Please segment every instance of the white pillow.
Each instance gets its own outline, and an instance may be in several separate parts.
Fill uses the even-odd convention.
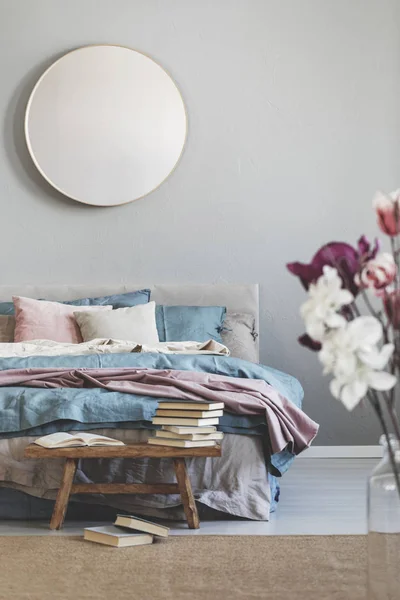
[[[129,307],[103,312],[73,312],[79,327],[84,341],[89,341],[99,338],[110,338],[134,342],[140,344],[150,345],[159,342],[159,338],[156,324],[155,311],[156,303],[153,301],[146,304]]]

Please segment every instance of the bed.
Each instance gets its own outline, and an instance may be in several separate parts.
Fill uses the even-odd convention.
[[[221,333],[222,340],[232,351],[233,357],[213,356],[172,356],[126,353],[101,356],[95,353],[88,356],[36,356],[28,358],[0,358],[0,372],[18,368],[52,366],[69,368],[124,367],[189,369],[211,372],[229,376],[264,380],[297,407],[301,407],[303,392],[299,383],[287,374],[258,365],[259,342],[258,329],[259,324],[258,285],[147,285],[127,284],[115,286],[0,286],[0,299],[8,300],[14,295],[54,301],[66,301],[78,298],[102,296],[149,288],[153,299],[158,305],[219,306],[227,307],[225,332]],[[153,429],[146,411],[157,403],[146,402],[135,419],[122,411],[117,420],[109,410],[108,417],[102,416],[101,420],[68,412],[71,406],[87,401],[78,394],[72,397],[71,390],[47,390],[55,406],[64,406],[44,422],[32,417],[34,402],[39,392],[29,389],[2,388],[3,423],[8,418],[10,405],[19,420],[18,426],[3,427],[0,433],[0,519],[48,517],[62,474],[62,461],[38,461],[23,459],[24,448],[41,435],[61,430],[67,431],[88,430],[129,443],[146,441]],[[259,520],[268,520],[271,512],[275,509],[279,494],[278,478],[288,469],[294,457],[293,449],[287,448],[278,453],[272,454],[266,419],[259,415],[235,415],[228,413],[220,420],[219,429],[224,432],[221,459],[197,458],[188,461],[188,469],[201,517],[226,515]],[[169,461],[146,459],[131,461],[119,459],[114,461],[82,461],[77,472],[78,482],[151,483],[174,482],[174,475]],[[70,513],[92,519],[116,509],[152,517],[184,519],[178,496],[99,496],[74,497],[75,508]],[[115,392],[102,390],[97,400],[111,406],[115,400],[125,408],[135,399]],[[93,395],[95,390],[86,390],[85,394]]]

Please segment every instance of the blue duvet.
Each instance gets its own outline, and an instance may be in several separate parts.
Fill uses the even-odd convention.
[[[152,428],[151,420],[161,399],[143,396],[113,392],[97,388],[71,389],[66,388],[42,389],[23,387],[2,387],[0,391],[0,437],[13,437],[25,435],[43,435],[54,431],[88,429],[99,427]],[[23,368],[57,367],[78,368],[141,367],[160,369],[190,370],[243,378],[263,379],[300,408],[303,397],[302,387],[295,378],[271,368],[233,358],[210,355],[188,355],[148,353],[125,353],[97,355],[14,358],[0,358],[0,370]],[[263,435],[268,456],[268,433],[265,421],[261,416],[252,417],[226,414],[220,420],[219,430],[230,433],[241,433],[249,435]],[[278,475],[286,471],[293,457],[287,450],[270,457],[270,471]]]

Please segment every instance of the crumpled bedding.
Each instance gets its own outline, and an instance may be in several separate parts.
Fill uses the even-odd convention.
[[[11,343],[0,343],[0,357],[58,356],[67,356],[105,354],[136,353],[190,354],[195,355],[210,355],[229,356],[230,352],[226,346],[211,339],[204,342],[187,341],[177,342],[161,342],[150,345],[139,344],[131,341],[119,340],[107,338],[101,338],[77,344],[58,342],[47,340],[35,340],[27,342]]]
[[[166,399],[198,402],[207,401],[220,401],[225,403],[225,410],[234,414],[257,415],[265,415],[268,431],[269,442],[272,454],[277,454],[287,449],[297,455],[310,446],[318,431],[318,425],[303,412],[263,380],[232,377],[184,370],[170,369],[119,368],[109,369],[73,369],[48,367],[42,368],[9,369],[0,371],[0,388],[11,386],[46,389],[105,389],[109,391],[129,394],[162,401]]]
[[[186,459],[195,499],[202,504],[216,510],[240,517],[257,520],[268,520],[271,506],[271,493],[261,437],[255,436],[225,434],[222,444],[222,456],[218,458],[204,458]],[[25,447],[36,439],[35,437],[21,437],[0,440],[0,486],[17,489],[38,497],[54,499],[61,480],[63,465],[63,459],[40,460],[24,459],[23,455]],[[110,460],[81,460],[76,479],[82,483],[96,482],[123,483],[174,483],[175,478],[171,459],[114,459]],[[184,518],[179,495],[81,495],[78,501],[103,503],[116,508],[149,516],[178,519]],[[152,432],[145,430],[99,429],[91,432],[116,438],[126,443],[145,442]]]
[[[115,423],[116,427],[132,421],[145,428],[151,428],[151,421],[161,398],[153,398],[147,395],[127,394],[100,388],[36,388],[7,386],[0,388],[0,437],[20,437],[33,433],[43,435],[50,432],[46,426],[70,421],[72,431],[77,426],[95,424],[103,428]],[[301,407],[303,391],[297,380],[290,376],[268,367],[224,356],[211,356],[153,353],[124,353],[120,354],[95,354],[84,356],[43,356],[0,358],[0,371],[17,372],[21,369],[64,368],[71,369],[92,369],[125,368],[185,371],[235,377],[239,381],[262,380],[280,394],[297,407]],[[293,459],[293,453],[289,447],[277,453],[272,453],[268,430],[259,423],[257,434],[263,435],[268,447],[267,456],[269,467],[278,475],[284,473]],[[247,428],[253,429],[254,423],[250,422],[251,416],[225,413],[220,422],[223,431],[247,434]]]

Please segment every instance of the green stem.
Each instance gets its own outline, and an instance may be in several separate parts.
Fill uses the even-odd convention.
[[[352,312],[353,319],[357,317],[361,316],[360,310],[359,310],[357,305],[356,304],[354,300],[352,303],[353,304],[348,305]]]
[[[397,298],[399,288],[400,264],[398,237],[390,237],[390,242],[392,254],[396,265],[396,276],[394,280],[395,298]],[[396,373],[396,369],[398,368],[397,361],[399,354],[400,343],[399,342],[399,332],[393,326],[392,331],[392,340],[394,344],[394,353],[391,362],[391,372],[394,376]],[[395,390],[394,386],[390,392],[390,401],[388,409],[393,424],[395,419],[397,423],[397,429],[395,429],[397,435],[398,423],[395,406]],[[396,203],[396,211],[398,211],[398,203]],[[396,302],[392,303],[395,307]],[[396,219],[399,217],[396,213]],[[390,297],[388,300],[390,306]],[[393,306],[391,311],[393,313]]]
[[[367,293],[365,289],[362,289],[361,292],[365,303],[372,316],[376,318],[380,322],[382,326],[384,341],[385,343],[389,343],[389,334],[388,327],[383,318],[382,313],[375,310],[371,303]]]
[[[371,314],[376,318],[380,320],[380,315],[376,312],[371,303],[365,289],[363,288],[361,291],[364,301]]]
[[[398,236],[394,236],[396,237],[390,237],[390,240],[391,250],[397,269],[396,278],[395,276],[394,283],[395,291],[397,292],[399,288],[400,266],[400,257],[399,255],[400,251],[398,241]]]
[[[387,399],[386,398],[386,403],[388,412],[392,423],[395,434],[399,442],[400,442],[400,425],[395,405],[392,403],[392,399],[391,397]]]

